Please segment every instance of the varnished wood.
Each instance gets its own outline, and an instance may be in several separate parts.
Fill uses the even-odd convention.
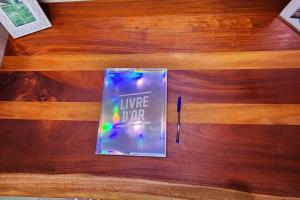
[[[3,65],[0,71],[78,71],[82,70],[89,71],[98,71],[108,67],[163,67],[174,70],[200,70],[207,69],[211,70],[230,69],[276,69],[299,68],[300,64],[300,50],[294,50],[292,51],[264,51],[242,52],[227,52],[199,53],[173,53],[151,54],[117,54],[81,55],[61,55],[57,56],[53,55],[27,56],[5,56],[4,58]]]
[[[266,195],[252,194],[249,193],[217,188],[184,184],[172,183],[161,181],[153,181],[141,179],[101,177],[83,174],[55,175],[25,174],[0,174],[0,193],[7,195],[16,195],[16,193],[21,196],[34,196],[38,195],[46,197],[51,195],[54,197],[65,197],[74,198],[74,196],[83,198],[106,199],[137,199],[155,200],[174,199],[197,199],[201,200],[214,199],[240,199],[249,200],[253,199],[260,200],[295,200],[298,198],[284,197],[279,197]],[[71,186],[73,189],[67,192],[63,189],[66,185]],[[4,188],[12,188],[17,192],[8,191]],[[24,182],[30,183],[30,185],[23,185]],[[141,192],[146,188],[147,188],[147,192]]]
[[[55,197],[117,199],[263,199],[300,199],[300,142],[300,92],[299,72],[300,62],[300,36],[277,17],[289,0],[255,0],[251,1],[229,0],[192,0],[186,1],[168,0],[164,1],[148,0],[103,0],[91,2],[43,5],[54,27],[13,41],[10,37],[0,76],[0,195],[14,195]],[[167,158],[154,158],[95,155],[104,67],[165,67],[169,69],[168,92]],[[176,126],[176,100],[179,95],[183,97],[181,144],[175,144]]]
[[[54,184],[51,174],[82,173],[95,175],[96,179],[104,176],[134,178],[190,185],[203,186],[214,186],[217,192],[221,187],[248,192],[249,198],[261,194],[295,197],[299,197],[299,137],[300,117],[299,98],[299,63],[297,51],[283,51],[281,52],[223,53],[195,54],[168,54],[169,63],[168,96],[168,157],[164,160],[152,158],[100,157],[94,154],[101,106],[98,102],[101,96],[104,64],[113,63],[119,58],[130,63],[135,55],[103,55],[74,58],[67,56],[56,58],[52,56],[20,57],[7,57],[8,59],[15,58],[15,62],[9,61],[0,74],[0,117],[0,172],[35,174],[40,173],[50,185],[45,185],[46,194],[33,188],[11,190],[14,183],[3,182],[3,195],[27,195],[71,197],[74,193],[70,192],[71,184],[63,182],[61,193],[50,189]],[[174,143],[176,130],[176,99],[177,95],[182,95],[184,101],[182,111],[182,142],[179,146]],[[164,63],[163,55],[153,55],[136,55],[151,65],[151,58],[158,63]],[[79,190],[77,197],[99,197],[93,193],[91,196]],[[165,188],[157,195],[166,197],[169,193]],[[148,189],[139,189],[139,194],[147,195]],[[210,63],[208,68],[203,67],[202,59]],[[201,198],[207,197],[197,189],[196,194]],[[270,61],[272,56],[277,57],[269,65],[263,58]],[[105,188],[98,188],[95,193],[105,192]],[[215,56],[219,58],[214,63],[208,61]],[[32,181],[42,181],[37,177],[33,177]],[[129,193],[128,197],[135,197],[136,193]],[[189,62],[192,70],[184,66]],[[233,67],[230,67],[230,61],[233,57]],[[28,188],[33,183],[27,180]],[[147,198],[150,196],[137,196]],[[181,84],[176,84],[179,79]],[[100,68],[95,67],[99,63]],[[121,191],[118,195],[124,195]]]
[[[44,7],[50,18],[53,28],[15,40],[10,39],[7,55],[78,54],[123,53],[143,53],[178,52],[237,51],[260,50],[284,50],[299,49],[300,41],[299,35],[278,17],[279,13],[287,4],[290,0],[255,0],[251,1],[229,0],[201,0],[182,1],[174,0],[158,1],[154,0],[132,1],[113,1],[104,1],[50,4]]]
[[[299,63],[297,51],[285,52],[268,52],[236,53],[205,54],[202,58],[220,56],[218,60],[210,65],[215,67],[202,69],[203,64],[197,58],[198,54],[190,55],[192,70],[184,66],[185,62],[182,56],[168,54],[169,63],[168,136],[168,155],[167,159],[114,157],[100,157],[95,155],[95,147],[101,105],[96,102],[100,100],[103,77],[103,68],[96,68],[97,63],[107,64],[118,58],[127,60],[134,59],[135,55],[127,56],[118,55],[104,56],[91,56],[91,62],[83,56],[76,62],[75,58],[61,57],[62,68],[59,67],[60,59],[46,56],[16,58],[15,62],[10,61],[11,65],[6,65],[0,75],[0,114],[0,173],[23,173],[27,175],[39,173],[49,185],[45,185],[46,194],[36,189],[28,179],[24,183],[30,187],[23,190],[12,186],[15,182],[1,182],[5,185],[1,191],[3,195],[25,195],[70,197],[76,193],[69,192],[73,186],[69,183],[63,182],[60,191],[50,189],[59,181],[51,178],[53,174],[93,174],[95,178],[110,177],[138,178],[144,180],[150,179],[156,181],[171,182],[170,188],[177,189],[173,184],[178,183],[186,185],[213,186],[217,192],[221,187],[248,192],[249,198],[261,194],[295,197],[300,197],[299,146],[300,109],[299,104]],[[182,111],[182,142],[179,146],[174,143],[176,130],[176,95],[182,95],[184,101]],[[140,194],[147,198],[147,188],[128,194],[128,198]],[[77,197],[101,197],[94,194],[90,196],[80,189]],[[163,62],[163,55],[153,56],[149,54],[149,58],[157,58],[156,62]],[[272,56],[277,57],[270,65],[263,60],[264,54],[270,61]],[[162,197],[168,196],[168,190],[164,188],[157,196]],[[172,58],[182,61],[172,70]],[[99,188],[92,191],[96,193],[105,192],[105,188]],[[197,189],[195,194],[202,198],[206,196]],[[145,55],[136,55],[145,59],[150,64],[150,59]],[[42,183],[40,178],[33,176],[31,180]],[[229,64],[231,58],[235,58],[231,69]],[[84,70],[89,64],[93,65],[90,69]],[[68,71],[67,66],[76,66]],[[11,66],[12,71],[7,70],[6,66]],[[195,196],[182,196],[190,199]],[[27,71],[36,67],[36,71]],[[245,55],[241,60],[238,55]],[[125,195],[120,190],[118,195]],[[184,195],[189,195],[184,189]],[[178,86],[177,80],[182,81]],[[280,63],[287,68],[280,67]],[[110,196],[110,192],[103,194]]]
[[[49,102],[56,101],[72,101],[99,102],[101,98],[103,78],[103,71],[94,72],[84,71],[54,71],[50,72],[0,72],[0,100],[5,101],[45,101]]]
[[[176,128],[176,123],[168,123],[167,152],[167,158],[156,158],[113,156],[95,156],[95,149],[98,126],[98,122],[54,121],[37,120],[33,121],[23,120],[0,120],[0,144],[1,148],[0,155],[1,160],[0,171],[4,173],[25,173],[29,175],[38,173],[49,174],[50,176],[41,176],[36,182],[42,179],[49,183],[44,186],[52,191],[45,194],[25,178],[22,183],[37,195],[51,195],[57,196],[61,194],[55,189],[56,185],[55,178],[51,176],[55,174],[90,174],[102,177],[113,177],[134,178],[192,185],[209,186],[239,190],[248,192],[252,194],[258,193],[282,196],[299,197],[300,164],[299,155],[300,126],[264,125],[246,125],[182,124],[181,145],[175,144]],[[75,191],[82,195],[81,190],[74,189],[72,184],[65,182],[56,181],[61,184],[60,191],[70,195]],[[13,186],[4,186],[0,184],[1,192],[12,195],[21,191],[28,192],[26,188],[14,190]],[[97,185],[89,189],[95,191],[90,195],[96,195],[106,190],[93,190]],[[139,193],[148,193],[148,187],[140,188]],[[14,180],[18,182],[18,176],[12,177],[12,185]],[[161,189],[161,194],[169,192]],[[80,183],[80,179],[72,182]],[[201,191],[198,195],[201,199]],[[35,181],[34,177],[30,180]]]
[[[265,124],[300,125],[300,104],[212,104],[207,104],[203,103],[199,104],[188,104],[184,103],[182,110],[182,117],[181,121],[184,123],[232,124]],[[44,120],[60,120],[83,121],[99,121],[101,104],[99,103],[77,102],[10,102],[0,101],[0,119],[21,119]],[[168,103],[168,122],[177,123],[177,115],[176,104],[172,103]]]
[[[300,69],[258,69],[252,70],[246,69],[240,70],[234,69],[232,70],[169,70],[168,83],[169,83],[168,92],[169,102],[176,102],[179,95],[182,96],[186,103],[278,103],[292,103],[296,104],[300,103]],[[0,72],[0,100],[5,101],[43,101],[50,102],[54,101],[87,102],[99,102],[101,98],[103,79],[103,71],[43,71],[39,72]],[[180,84],[177,83],[180,79]]]
[[[42,102],[38,103],[34,102],[10,102],[0,101],[0,116],[2,116],[2,119],[28,119],[43,120],[41,119],[49,120],[53,119],[60,120],[89,121],[99,121],[101,104],[100,103],[66,102]]]

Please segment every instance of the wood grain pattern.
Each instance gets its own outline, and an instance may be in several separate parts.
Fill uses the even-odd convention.
[[[270,0],[255,0],[250,2],[235,0],[205,0],[200,2],[196,0],[188,1],[169,0],[165,1],[99,1],[91,2],[51,4],[44,7],[52,22],[53,28],[16,40],[10,39],[7,55],[31,55],[54,54],[88,54],[111,53],[143,53],[178,52],[237,51],[260,50],[282,50],[299,49],[300,43],[299,35],[281,20],[277,16],[289,1],[287,0],[274,1]]]
[[[250,1],[230,0],[190,0],[186,1],[170,0],[102,0],[89,2],[42,5],[53,24],[53,28],[14,40],[10,37],[0,76],[0,195],[14,195],[56,197],[71,197],[115,199],[300,199],[300,58],[300,36],[276,16],[290,0],[254,0]],[[165,67],[169,69],[167,158],[118,157],[114,156],[96,156],[95,152],[104,67]],[[176,124],[175,102],[179,94],[183,97],[181,145],[175,144]]]
[[[49,102],[56,101],[76,101],[99,102],[101,98],[103,79],[103,71],[96,72],[80,71],[68,71],[60,72],[55,71],[53,72],[28,72],[24,73],[20,72],[0,72],[0,100],[5,101],[45,101]]]
[[[269,124],[300,125],[300,104],[212,104],[183,104],[181,121],[184,123],[232,124]],[[0,101],[0,119],[21,119],[44,120],[60,120],[83,121],[99,121],[101,104],[99,103],[77,102],[10,102]],[[176,104],[172,103],[168,103],[168,122],[177,123],[177,117]]]
[[[3,65],[0,71],[78,71],[82,70],[89,71],[100,71],[108,67],[163,67],[174,70],[200,70],[207,69],[211,70],[218,69],[276,69],[299,68],[300,64],[300,50],[293,50],[291,51],[263,51],[241,52],[225,52],[203,53],[177,53],[143,54],[116,54],[82,55],[61,55],[57,56],[53,55],[27,56],[5,56],[4,58]]]
[[[0,174],[0,193],[6,195],[17,194],[21,196],[33,196],[40,195],[46,197],[51,195],[55,197],[67,197],[71,198],[78,197],[82,198],[107,199],[131,199],[135,200],[142,199],[150,200],[179,199],[197,199],[201,200],[214,199],[228,199],[237,200],[241,199],[250,200],[295,200],[300,198],[270,196],[266,195],[253,194],[225,189],[216,188],[210,187],[171,183],[160,181],[152,181],[141,179],[115,178],[109,177],[101,177],[82,174],[58,175],[44,175],[36,174],[32,175],[28,174]],[[63,189],[66,184],[72,187],[68,193]],[[13,188],[14,192],[5,190],[5,187]],[[30,185],[23,185],[24,182],[30,183]],[[147,188],[147,192],[141,192],[146,188]]]
[[[241,70],[202,70],[168,71],[168,97],[170,102],[176,102],[177,97],[182,96],[183,100],[188,103],[192,102],[195,103],[296,103],[300,103],[300,69],[282,69],[272,70],[258,69],[256,70],[245,69]]]
[[[103,71],[92,70],[85,70],[85,59],[82,57],[71,71],[66,71],[68,65],[76,63],[74,57],[67,61],[62,60],[62,69],[59,65],[59,59],[55,60],[57,67],[46,63],[51,57],[44,56],[42,60],[33,61],[33,66],[47,66],[34,72],[26,70],[26,65],[30,68],[30,57],[22,57],[14,62],[17,67],[9,71],[1,71],[0,98],[10,101],[0,101],[0,171],[2,178],[0,176],[0,193],[4,195],[28,195],[62,197],[100,197],[99,193],[111,198],[117,198],[124,195],[129,198],[187,198],[194,199],[195,195],[199,195],[199,199],[216,194],[206,189],[201,190],[199,186],[213,186],[221,196],[230,198],[233,193],[219,192],[224,188],[247,192],[243,198],[260,198],[261,194],[292,197],[300,197],[299,135],[300,129],[299,78],[298,51],[283,52],[282,57],[292,55],[291,61],[282,61],[283,66],[295,66],[285,69],[268,66],[262,59],[256,63],[254,57],[268,54],[254,51],[241,60],[237,58],[233,67],[206,69],[197,66],[197,59],[193,60],[194,71],[184,67],[184,61],[179,64],[179,70],[170,70],[169,77],[168,136],[168,155],[167,159],[115,157],[100,157],[94,155],[100,112],[100,103],[95,102],[101,93]],[[82,173],[87,174],[86,181],[93,177],[97,180],[110,176],[106,181],[121,187],[124,180],[113,182],[112,178],[131,178],[157,181],[161,184],[168,182],[170,187],[153,192],[151,183],[135,190],[116,190],[115,196],[111,197],[112,193],[101,187],[88,190],[78,190],[79,186],[86,189],[90,184],[73,185],[69,182],[59,181],[67,178],[61,174],[69,174],[79,180]],[[176,120],[176,98],[179,93],[187,101],[183,104],[182,115],[182,137],[180,146],[175,144]],[[233,54],[220,54],[206,55],[220,55],[220,60],[212,64],[216,66],[224,60],[225,65],[229,66],[229,58],[234,58]],[[188,189],[192,185],[199,187],[191,193],[184,189],[177,193],[171,192],[178,189],[173,183],[184,184]],[[44,180],[47,184],[40,191],[34,184]],[[19,177],[27,187],[22,189],[15,186]],[[12,173],[24,173],[25,178],[31,174],[42,174],[27,179]],[[116,56],[99,56],[108,62]],[[61,179],[53,179],[52,174],[57,174]],[[160,54],[156,60],[162,62],[163,58]],[[262,64],[253,69],[249,69],[257,63]],[[130,60],[134,55],[127,57],[119,57]],[[243,65],[246,60],[253,60],[248,64]],[[274,65],[279,67],[279,58]],[[54,189],[57,184],[62,190]],[[178,78],[182,84],[177,84]],[[219,195],[211,197],[217,199]],[[248,54],[244,52],[237,55]],[[21,62],[25,63],[23,69]],[[12,181],[10,175],[15,177]],[[141,58],[147,58],[144,54]],[[130,188],[130,182],[126,182]],[[233,194],[245,194],[237,192]],[[95,64],[100,61],[96,59]]]
[[[289,103],[300,104],[300,69],[259,69],[253,70],[245,69],[241,70],[235,69],[233,70],[169,70],[168,83],[168,94],[169,102],[176,102],[179,95],[183,98],[185,103],[274,103]],[[39,72],[0,72],[0,100],[5,101],[45,101],[50,102],[54,101],[89,102],[99,102],[101,98],[103,79],[103,71],[43,71]],[[177,84],[179,79],[181,84]]]
[[[59,195],[55,188],[58,184],[62,184],[60,192],[71,195],[74,190],[73,184],[58,181],[54,182],[53,174],[89,174],[102,177],[108,176],[112,177],[135,178],[147,180],[165,181],[173,183],[177,183],[210,186],[239,190],[251,193],[259,193],[295,197],[299,197],[300,175],[299,171],[300,167],[299,157],[300,153],[299,144],[300,134],[299,136],[300,126],[262,125],[230,125],[182,124],[182,130],[181,145],[175,144],[176,123],[168,123],[167,152],[167,159],[156,158],[113,156],[96,156],[94,152],[97,134],[98,122],[50,121],[6,120],[0,120],[0,144],[1,148],[0,155],[1,159],[0,172],[5,173],[23,173],[32,174],[41,173],[51,175],[42,177],[48,183],[53,195]],[[0,185],[0,192],[13,194],[18,191],[29,191],[25,188],[14,191],[14,186],[6,187]],[[34,194],[44,195],[31,182],[24,181]],[[94,192],[90,195],[96,195],[106,190],[95,190],[97,184],[89,188]],[[139,189],[139,193],[149,193],[148,187]],[[156,192],[168,194],[168,192],[162,189]],[[18,175],[10,181],[17,180]],[[3,180],[0,175],[0,184]],[[77,190],[79,195],[82,190]]]
[[[90,56],[79,59],[63,56],[61,62],[52,56],[22,57],[8,61],[0,74],[0,155],[0,184],[0,190],[2,195],[28,195],[62,197],[101,197],[99,193],[111,198],[127,195],[128,198],[187,198],[194,199],[199,194],[199,199],[216,194],[205,187],[202,191],[199,186],[213,186],[220,196],[213,196],[214,199],[245,194],[244,198],[260,198],[262,194],[293,197],[300,197],[299,156],[300,109],[299,98],[299,51],[286,52],[256,52],[248,53],[177,54],[168,54],[170,60],[168,112],[168,157],[164,160],[152,158],[100,157],[94,155],[101,106],[99,100],[103,79],[103,67],[98,72],[97,63],[114,63],[118,56],[129,63],[135,56],[110,55]],[[97,180],[104,179],[122,189],[123,178],[132,178],[144,181],[151,180],[163,184],[168,181],[169,187],[153,192],[151,183],[130,192],[126,189],[116,191],[114,196],[103,187],[86,190],[76,190],[80,187],[85,188],[90,184],[73,185],[69,182],[59,181],[67,178],[61,174],[69,174],[80,181],[82,173],[87,174],[85,180],[92,178]],[[182,110],[182,137],[180,146],[175,144],[176,120],[176,98],[179,93],[185,99]],[[136,55],[150,63],[150,58],[163,63],[163,55]],[[195,186],[199,188],[191,193],[186,189],[173,193],[178,188],[174,184],[183,184],[188,188]],[[198,59],[218,57],[216,62],[208,62],[208,68],[202,68],[202,63]],[[23,189],[13,186],[20,177],[28,187]],[[192,70],[185,66],[185,55],[190,55]],[[239,190],[248,193],[224,192],[220,188]],[[264,59],[265,54],[268,61],[273,56],[277,57],[270,67]],[[44,181],[48,183],[40,190],[33,185]],[[178,65],[172,69],[172,58],[178,58]],[[33,176],[27,179],[12,173],[25,173],[24,176]],[[62,190],[50,189],[57,185],[61,186]],[[53,179],[52,174],[57,174],[59,179]],[[229,68],[232,57],[234,65]],[[29,174],[42,174],[36,177]],[[119,181],[113,182],[113,176]],[[36,67],[37,71],[28,70]],[[177,80],[182,81],[179,86]],[[128,187],[132,187],[129,180]],[[15,177],[12,181],[10,175]]]

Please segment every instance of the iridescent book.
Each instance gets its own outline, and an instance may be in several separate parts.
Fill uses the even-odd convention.
[[[167,69],[139,69],[129,68],[123,69],[111,68],[105,70],[102,101],[101,115],[97,141],[96,154],[107,155],[149,156],[160,157],[166,157],[166,123],[167,101]]]

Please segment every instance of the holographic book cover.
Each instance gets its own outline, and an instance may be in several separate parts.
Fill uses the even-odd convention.
[[[166,128],[167,96],[167,69],[155,69],[115,68],[105,69],[102,102],[101,115],[97,141],[96,154],[107,155],[149,156],[158,157],[166,157]]]

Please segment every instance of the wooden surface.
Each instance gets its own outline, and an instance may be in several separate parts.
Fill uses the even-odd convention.
[[[256,198],[273,199],[277,196],[300,197],[300,127],[299,82],[300,68],[299,51],[277,52],[263,52],[266,58],[275,57],[282,65],[275,63],[273,68],[262,61],[254,61],[259,52],[246,53],[242,52],[229,67],[226,63],[233,53],[222,53],[224,68],[221,60],[210,63],[212,70],[200,64],[197,67],[197,57],[219,57],[219,53],[196,54],[187,60],[186,56],[173,54],[166,56],[177,60],[174,71],[165,55],[131,55],[143,59],[146,66],[151,64],[152,60],[158,63],[165,63],[169,69],[168,90],[168,157],[164,159],[155,158],[103,157],[94,155],[98,125],[103,76],[103,65],[114,62],[111,57],[123,60],[125,65],[136,65],[130,55],[101,55],[97,58],[87,55],[85,60],[69,56],[51,59],[56,65],[48,64],[48,56],[30,56],[20,57],[20,63],[18,56],[6,56],[0,75],[0,149],[1,166],[0,195],[28,195],[47,196],[116,198],[123,197],[156,199],[154,198],[205,198],[209,195],[216,199],[223,197],[239,199],[240,195],[247,199]],[[177,95],[181,95],[184,101],[182,112],[182,136],[180,145],[175,145],[176,121],[176,104]],[[106,183],[90,188],[92,183],[102,182],[104,177]],[[164,186],[161,190],[155,191],[156,184]],[[71,183],[75,177],[84,182]],[[135,181],[140,181],[143,186],[135,187]],[[20,182],[30,186],[21,188]],[[30,71],[30,66],[36,66],[35,71]],[[44,185],[37,189],[34,185],[39,184]],[[243,191],[248,193],[240,193],[229,189]],[[179,191],[177,184],[184,184]],[[108,189],[106,184],[115,186]],[[61,58],[62,66],[58,65]],[[288,54],[290,59],[284,59]],[[273,196],[261,196],[261,194]]]
[[[231,51],[262,50],[286,50],[299,49],[300,43],[299,35],[280,19],[277,17],[282,9],[286,6],[289,0],[253,0],[249,1],[233,0],[167,0],[163,1],[155,0],[101,0],[93,2],[63,3],[44,5],[45,10],[54,26],[50,29],[15,40],[9,39],[10,46],[6,55],[76,54],[123,53],[145,53],[178,52]]]
[[[217,0],[187,1],[152,1],[107,0],[99,2],[63,3],[44,6],[52,21],[54,28],[15,40],[10,39],[3,65],[0,69],[0,195],[118,199],[300,199],[300,37],[276,16],[288,1],[261,0],[257,1]],[[95,152],[103,79],[103,68],[108,67],[168,67],[168,91],[167,158],[154,158],[107,156],[96,156]],[[179,95],[183,98],[181,144],[175,144],[176,126],[176,100]],[[134,54],[118,54],[114,53],[138,53]]]
[[[282,197],[265,195],[249,193],[250,189],[241,183],[233,181],[231,185],[238,185],[248,192],[242,192],[234,190],[223,189],[215,187],[200,186],[149,180],[133,178],[120,178],[106,177],[83,174],[65,174],[61,175],[33,174],[19,174],[12,173],[0,175],[0,177],[6,185],[4,186],[13,189],[4,194],[21,195],[28,194],[29,190],[31,195],[37,195],[45,197],[52,196],[52,197],[73,196],[85,198],[88,197],[96,199],[149,199],[153,200],[180,199],[201,199],[205,200],[209,199],[252,200],[295,200],[299,198],[287,197]],[[66,184],[69,187],[66,189]]]

